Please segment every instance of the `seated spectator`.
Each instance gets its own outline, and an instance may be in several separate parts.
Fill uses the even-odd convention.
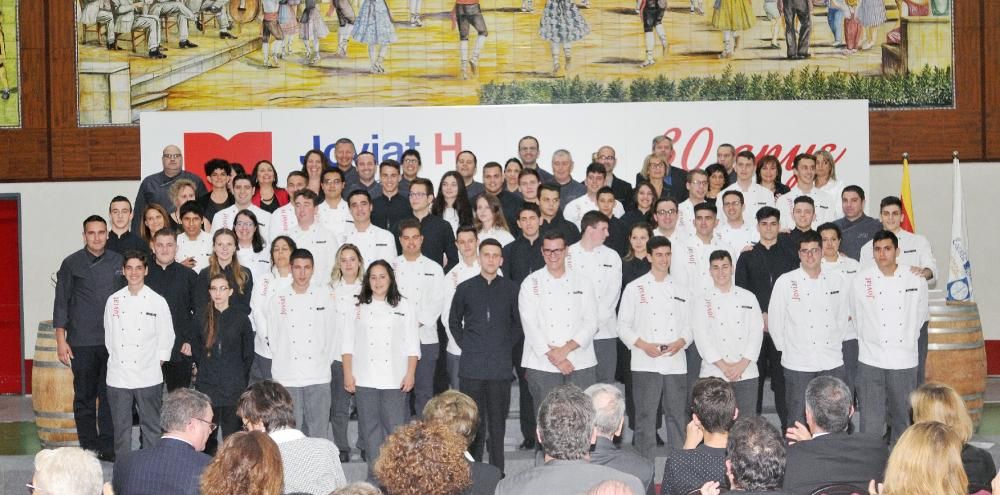
[[[199,495],[198,481],[202,472],[212,459],[203,452],[209,436],[216,429],[209,397],[202,393],[188,388],[179,388],[168,394],[162,404],[160,422],[164,434],[154,447],[133,451],[118,459],[113,474],[114,493],[118,495]]]
[[[684,495],[710,481],[719,482],[721,487],[728,487],[725,462],[729,431],[739,413],[737,409],[735,395],[731,385],[723,379],[715,377],[705,377],[695,382],[692,391],[692,419],[687,426],[687,436],[682,450],[673,452],[667,460],[664,469],[662,485],[664,495]]]
[[[962,463],[966,474],[969,479],[969,493],[988,488],[993,478],[997,476],[997,469],[990,452],[968,444],[974,434],[974,427],[963,400],[955,390],[947,385],[930,382],[922,385],[912,393],[910,399],[914,423],[930,421],[938,421],[951,427],[963,442],[961,453]]]
[[[598,484],[586,492],[586,495],[634,495],[631,489],[628,485],[623,482],[616,480],[608,480]]]
[[[423,419],[428,422],[438,422],[448,427],[464,439],[466,450],[471,445],[477,434],[478,428],[481,424],[476,404],[472,398],[455,390],[448,390],[433,397],[425,406],[422,413]],[[504,475],[498,467],[481,462],[475,462],[467,450],[463,455],[470,464],[472,484],[465,493],[474,494],[492,495],[497,484]]]
[[[656,493],[653,485],[654,467],[652,462],[626,447],[618,447],[613,442],[614,437],[622,435],[625,412],[625,401],[623,393],[614,385],[599,383],[586,388],[585,393],[591,398],[595,413],[595,423],[596,439],[590,455],[591,464],[603,465],[624,473],[632,474],[642,482],[646,493]]]
[[[853,395],[845,382],[833,376],[819,376],[809,381],[805,393],[805,413],[808,430],[800,423],[789,429],[787,436],[792,443],[787,452],[786,472],[784,482],[784,490],[794,495],[803,494],[808,495],[823,486],[835,483],[853,484],[860,489],[864,488],[869,480],[882,478],[888,456],[887,446],[881,438],[859,433],[848,434],[847,429],[854,411],[852,404]]]
[[[950,427],[940,422],[933,421],[914,424],[907,429],[898,440],[888,460],[883,484],[871,479],[869,486],[869,494],[877,495],[963,495],[967,493],[968,479],[962,467],[961,451],[963,443],[961,437]]]
[[[596,432],[594,428],[595,412],[590,398],[577,386],[570,384],[554,388],[544,399],[538,409],[537,420],[537,437],[544,450],[544,463],[502,480],[497,486],[496,495],[543,495],[584,493],[601,482],[608,480],[618,480],[626,483],[635,495],[644,493],[642,482],[636,477],[605,466],[596,465],[589,462],[591,444],[596,440]]]
[[[350,483],[330,493],[329,495],[383,495],[380,489],[367,482],[356,482]]]
[[[415,421],[399,427],[385,439],[374,467],[374,474],[388,495],[459,495],[472,485],[470,466],[464,455],[466,443],[462,437],[447,426],[439,422]]]
[[[781,491],[785,468],[786,453],[784,442],[779,431],[764,418],[760,416],[755,416],[738,420],[732,427],[727,447],[726,467],[731,491],[762,495],[783,495],[787,492]],[[701,488],[702,495],[716,495],[720,493],[718,482],[710,481]]]
[[[34,493],[42,495],[47,494],[70,495],[113,495],[111,483],[104,483],[101,464],[93,453],[76,447],[61,447],[63,448],[41,450],[35,455],[34,462],[35,470],[31,482],[27,487]]]
[[[292,399],[288,391],[279,383],[267,380],[252,385],[243,392],[237,406],[237,414],[242,419],[245,430],[266,432],[277,445],[284,468],[284,493],[302,492],[317,495],[325,495],[347,483],[339,457],[339,449],[334,443],[324,438],[309,438],[296,428]]]
[[[206,469],[201,478],[201,495],[282,495],[282,460],[277,445],[267,434],[257,431],[235,433],[226,439],[212,462]]]

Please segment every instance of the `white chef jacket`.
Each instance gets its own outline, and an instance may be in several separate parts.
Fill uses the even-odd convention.
[[[898,247],[897,264],[928,268],[933,272],[933,277],[926,282],[929,287],[935,287],[938,273],[936,260],[926,237],[900,229],[898,232],[894,232],[898,239]],[[862,268],[875,267],[872,239],[861,248],[860,261]]]
[[[272,355],[272,378],[287,387],[301,387],[329,383],[331,379],[331,365],[334,355],[337,330],[335,303],[328,285],[311,284],[305,293],[297,294],[291,285],[277,291],[268,303],[266,336]]]
[[[715,230],[715,235],[720,244],[728,247],[733,258],[732,262],[734,269],[738,260],[742,253],[744,248],[751,246],[759,242],[759,232],[756,227],[756,223],[744,221],[740,227],[733,227],[725,220],[719,223]]]
[[[687,372],[685,351],[680,351],[671,356],[663,355],[657,358],[649,357],[646,353],[634,345],[639,338],[646,342],[659,345],[669,344],[679,339],[685,339],[684,350],[693,342],[690,323],[690,313],[691,297],[687,287],[677,284],[673,278],[669,276],[662,281],[657,281],[650,271],[627,285],[622,295],[618,318],[618,332],[622,341],[631,351],[631,367],[632,371],[653,372],[663,374],[683,374]]]
[[[317,215],[320,222],[324,227],[339,238],[342,238],[348,226],[353,224],[353,218],[346,200],[341,200],[336,208],[332,208],[324,201],[317,206]]]
[[[417,313],[408,300],[403,297],[395,308],[386,302],[374,300],[369,304],[355,306],[354,311],[348,314],[344,326],[342,349],[343,355],[352,355],[352,369],[357,386],[386,390],[399,389],[408,369],[409,357],[421,357]]]
[[[313,256],[313,270],[312,285],[327,285],[330,279],[331,272],[336,260],[336,253],[340,246],[339,237],[327,229],[318,221],[314,221],[308,228],[304,229],[296,223],[287,235],[294,240],[298,249],[308,249]]]
[[[838,253],[838,259],[832,263],[823,257],[821,264],[822,270],[827,273],[836,274],[840,275],[844,281],[842,286],[845,293],[849,292],[851,282],[860,270],[860,263],[856,260],[847,256],[842,253]],[[857,340],[857,328],[852,318],[848,324],[844,340]]]
[[[844,187],[846,187],[843,182],[835,179],[831,179],[823,186],[820,189],[827,193],[836,200],[841,198]]]
[[[106,303],[104,314],[105,345],[109,353],[106,380],[108,386],[126,389],[136,389],[150,387],[163,382],[161,361],[169,361],[175,338],[170,310],[165,299],[147,286],[143,286],[136,295],[132,295],[127,286],[110,295]]]
[[[782,230],[790,230],[796,227],[792,213],[795,199],[800,196],[806,196],[813,199],[815,208],[815,213],[812,228],[815,229],[820,225],[827,222],[832,222],[841,216],[837,203],[831,195],[824,191],[818,188],[814,188],[808,193],[802,191],[797,184],[796,186],[791,188],[790,192],[778,198],[776,207],[780,210],[781,214],[780,222]]]
[[[738,180],[722,190],[719,194],[717,204],[721,213],[722,209],[721,205],[723,196],[726,191],[734,190],[740,192],[744,198],[744,209],[743,213],[744,225],[756,226],[757,222],[756,215],[760,208],[767,206],[775,207],[776,203],[773,192],[764,187],[759,184],[752,182],[746,190],[740,187]],[[782,217],[787,215],[782,211]]]
[[[692,235],[696,230],[694,221],[695,221],[694,204],[690,198],[682,202],[678,206],[678,227],[683,226],[683,229]]]
[[[618,338],[616,310],[621,292],[622,274],[622,261],[617,252],[603,245],[599,245],[589,252],[582,245],[580,241],[568,247],[566,259],[566,268],[580,277],[589,281],[597,303],[598,330],[594,340]]]
[[[481,267],[476,257],[471,265],[465,263],[460,257],[459,262],[445,275],[444,284],[444,293],[442,309],[442,316],[441,320],[444,326],[448,339],[446,352],[456,356],[461,356],[461,349],[457,344],[451,332],[449,323],[451,307],[458,285],[465,281],[470,279],[481,273]]]
[[[812,278],[801,268],[780,275],[774,285],[768,309],[768,327],[776,349],[782,352],[781,365],[786,369],[803,372],[816,372],[830,370],[843,365],[842,343],[848,330],[847,285],[840,273],[831,273],[821,270],[818,278]]]
[[[711,253],[717,250],[725,250],[734,258],[729,247],[718,242],[717,238],[713,238],[712,243],[706,244],[700,238],[692,237],[679,248],[672,246],[671,272],[686,271],[686,275],[678,278],[686,282],[694,293],[699,293],[714,286],[710,271],[710,264],[709,260]],[[735,262],[732,273],[735,277]]]
[[[269,270],[258,280],[255,275],[253,290],[251,297],[251,321],[255,332],[254,347],[255,353],[265,358],[271,359],[272,355],[267,340],[267,315],[270,299],[281,289],[289,287],[292,282],[291,272],[283,278],[274,271]]]
[[[919,330],[929,318],[927,284],[924,278],[911,272],[911,266],[899,264],[893,276],[885,276],[877,266],[865,268],[852,281],[849,296],[850,311],[858,330],[859,361],[870,366],[883,369],[907,369],[917,367]]]
[[[442,313],[445,286],[443,270],[439,264],[422,255],[412,262],[401,255],[392,262],[397,285],[401,294],[410,301],[417,314],[420,344],[438,344],[437,322]]]
[[[252,248],[248,247],[247,248],[239,247],[237,251],[237,258],[241,266],[247,268],[251,273],[253,282],[256,284],[258,280],[262,279],[269,272],[271,267],[270,252],[269,246],[265,246],[260,252],[254,252]]]
[[[391,263],[398,255],[394,238],[391,233],[381,228],[374,225],[369,225],[365,231],[358,231],[355,225],[351,224],[346,226],[343,242],[352,244],[359,248],[365,265],[365,270],[373,261],[381,259]]]
[[[259,207],[252,204],[245,208],[240,208],[235,204],[216,213],[212,221],[212,234],[221,229],[225,228],[233,230],[236,216],[241,211],[245,209],[250,211],[256,216],[258,224],[258,231],[263,239],[266,241],[268,236],[271,213],[264,210]]]
[[[496,239],[503,247],[512,242],[513,242],[514,238],[512,234],[508,231],[498,227],[494,227],[490,229],[478,232],[478,239],[479,243],[487,239]]]
[[[522,362],[522,367],[553,373],[560,373],[557,367],[550,363],[546,354],[550,350],[549,345],[561,346],[572,340],[580,346],[566,357],[577,370],[593,367],[597,364],[593,343],[598,324],[597,302],[590,283],[568,269],[560,278],[554,278],[546,267],[529,274],[521,284],[518,301],[525,341]]]
[[[196,240],[190,240],[186,234],[182,232],[177,237],[177,249],[175,259],[177,262],[181,262],[189,257],[195,258],[195,265],[193,269],[196,273],[200,273],[202,269],[209,267],[209,259],[213,251],[213,244],[212,235],[207,232],[201,231]]]
[[[715,363],[721,359],[733,363],[745,358],[751,361],[741,376],[741,380],[757,378],[760,374],[756,365],[763,339],[763,318],[756,297],[750,292],[737,286],[733,285],[728,292],[723,292],[714,286],[702,293],[695,302],[692,309],[693,328],[698,351],[702,358],[700,377],[716,377],[727,380],[724,373]]]
[[[358,302],[357,295],[359,295],[362,288],[361,278],[359,278],[352,284],[347,284],[342,279],[332,284],[333,286],[333,296],[335,300],[336,318],[336,322],[343,322],[345,318],[355,310]],[[338,336],[335,343],[334,361],[342,361],[342,350],[343,336]],[[342,332],[344,325],[341,325]]]
[[[596,201],[592,201],[587,194],[584,195],[569,202],[563,209],[563,217],[577,226],[578,229],[583,230],[581,225],[583,216],[590,211],[600,211]],[[625,214],[624,208],[620,202],[616,200],[612,213],[615,218],[620,218]]]
[[[286,235],[293,227],[297,225],[297,218],[295,214],[293,201],[289,203],[280,207],[271,214],[271,219],[270,224],[267,230],[268,234],[267,236],[269,243],[281,235]]]

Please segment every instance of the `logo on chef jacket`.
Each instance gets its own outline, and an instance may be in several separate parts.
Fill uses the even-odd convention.
[[[639,293],[639,300],[640,304],[647,304],[648,302],[646,295],[645,287],[643,285],[639,285],[637,288]]]
[[[871,277],[865,277],[864,285],[865,289],[865,297],[873,299],[875,298],[873,287],[873,282]]]
[[[271,161],[272,153],[272,132],[246,132],[238,133],[229,138],[213,132],[184,132],[184,161],[187,165],[186,169],[202,178],[208,184],[203,171],[200,166],[213,158],[221,158],[231,162],[250,164],[256,163],[261,160]]]
[[[796,281],[791,281],[792,300],[795,301],[800,301],[800,296],[798,284]]]
[[[538,280],[533,278],[532,281],[532,291],[535,296],[539,296],[540,292]]]
[[[120,298],[116,296],[112,298],[112,317],[117,318],[120,316]]]
[[[707,317],[710,319],[714,319],[715,317],[711,299],[705,299],[705,304]]]
[[[280,296],[278,297],[279,309],[279,314],[284,316],[287,315],[287,298],[284,296]]]

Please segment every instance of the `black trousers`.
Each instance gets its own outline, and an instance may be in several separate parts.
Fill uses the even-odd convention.
[[[181,388],[186,388],[190,386],[192,375],[192,365],[193,361],[192,357],[181,355],[180,359],[176,361],[170,361],[163,363],[162,367],[164,382],[168,392]]]
[[[476,403],[479,413],[479,424],[477,436],[470,447],[470,452],[474,459],[481,462],[483,458],[484,444],[488,444],[489,463],[504,472],[504,444],[506,421],[510,406],[510,379],[492,380],[485,380],[459,377],[459,390],[471,397]]]
[[[523,351],[523,340],[514,346],[512,354],[515,360],[515,368],[519,390],[519,420],[522,437],[526,440],[530,439],[532,441],[536,441],[536,419],[534,415],[534,402],[529,390],[528,384],[526,378],[526,369],[520,365]]]
[[[103,345],[97,346],[72,346],[73,357],[71,364],[73,375],[74,397],[73,408],[76,425],[81,448],[97,452],[114,452],[114,431],[107,394],[106,384],[107,364],[109,354]]]
[[[209,436],[204,452],[209,455],[214,456],[220,445],[220,443],[217,437],[221,433],[223,443],[232,434],[242,430],[242,421],[236,413],[236,405],[231,406],[212,406],[213,416],[212,422],[218,425],[218,429]]]
[[[761,414],[765,377],[770,378],[771,388],[774,393],[775,407],[781,423],[781,431],[785,431],[788,425],[787,421],[788,417],[786,398],[784,371],[781,365],[781,352],[777,350],[769,333],[765,333],[759,358],[757,363],[760,375],[758,390],[757,415]]]

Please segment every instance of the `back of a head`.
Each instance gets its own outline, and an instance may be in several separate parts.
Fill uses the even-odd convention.
[[[592,488],[586,492],[586,495],[643,495],[641,494],[635,494],[631,488],[624,482],[617,480],[605,480]]]
[[[468,447],[476,437],[479,420],[478,409],[473,399],[467,395],[452,389],[434,396],[425,406],[422,413],[423,420],[430,422],[438,422],[448,427],[453,431],[463,437]]]
[[[471,485],[471,467],[464,455],[466,446],[463,438],[446,425],[438,422],[414,421],[398,428],[385,439],[374,467],[374,474],[388,495],[457,495]]]
[[[778,430],[760,415],[738,419],[730,431],[727,449],[727,459],[730,463],[733,487],[746,491],[758,491],[779,490],[784,480],[786,455],[785,444]]]
[[[568,460],[582,460],[589,452],[595,417],[595,412],[590,398],[577,386],[570,384],[554,388],[544,399],[540,405],[537,420],[537,425],[540,433],[542,446],[545,454],[555,459]]]
[[[612,384],[598,383],[587,388],[585,392],[591,399],[595,412],[595,418],[594,423],[599,435],[610,438],[614,436],[622,424],[625,412],[625,401],[622,392]]]
[[[285,387],[274,381],[266,380],[249,386],[241,395],[237,405],[236,414],[251,423],[261,423],[268,432],[289,428],[295,428],[296,424],[294,416],[294,410],[291,396]]]
[[[849,423],[853,396],[848,386],[838,378],[830,376],[820,376],[811,380],[807,386],[805,394],[806,408],[811,413],[814,423],[825,432],[834,433],[845,431]]]
[[[187,425],[193,418],[199,418],[206,410],[211,408],[211,399],[203,393],[189,388],[178,388],[167,395],[162,403],[160,419],[161,428],[164,433],[184,433]]]
[[[692,389],[692,412],[696,415],[704,430],[711,433],[721,433],[728,432],[734,424],[737,408],[734,390],[729,383],[719,377],[706,377],[696,381]],[[750,412],[740,412],[750,414]]]
[[[361,481],[348,484],[331,492],[329,495],[383,495],[381,490],[373,484],[362,481]]]
[[[63,448],[41,450],[35,456],[34,460],[35,470],[33,481],[39,493],[65,495],[98,495],[102,493],[103,483],[103,473],[101,465],[93,453],[76,447],[61,447]]]
[[[920,386],[911,394],[910,399],[914,423],[933,421],[941,422],[951,427],[963,442],[967,443],[972,437],[974,433],[974,426],[963,399],[952,387],[941,383],[927,382]]]
[[[884,478],[884,490],[882,495],[966,495],[968,487],[968,479],[964,470],[961,457],[962,441],[952,428],[940,422],[932,421],[911,425],[898,440],[889,457]]]
[[[275,442],[265,433],[258,431],[251,432],[237,432],[227,438],[212,461],[202,474],[201,483],[201,495],[281,495],[284,481],[283,468],[280,452]]]

